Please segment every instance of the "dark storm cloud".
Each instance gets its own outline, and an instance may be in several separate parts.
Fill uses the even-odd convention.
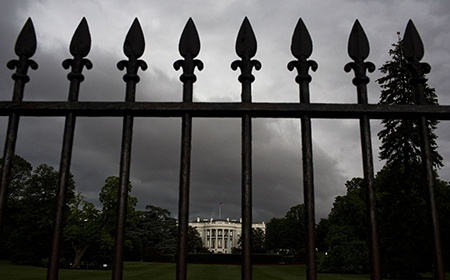
[[[118,61],[124,59],[122,44],[132,20],[138,15],[144,31],[147,47],[143,59],[149,64],[149,70],[139,73],[141,80],[137,87],[137,101],[181,101],[182,84],[171,64],[180,57],[177,51],[179,37],[188,18],[192,16],[200,33],[202,48],[199,58],[205,63],[205,69],[197,74],[198,80],[194,87],[194,99],[198,101],[240,101],[239,73],[230,70],[230,63],[237,58],[234,49],[235,39],[244,16],[249,16],[258,40],[258,52],[256,56],[263,64],[261,71],[254,73],[256,80],[253,86],[254,101],[298,102],[298,86],[294,81],[296,73],[289,73],[285,66],[293,58],[289,50],[292,33],[299,16],[303,17],[314,42],[313,59],[319,63],[319,71],[312,73],[311,98],[313,102],[356,102],[356,91],[351,82],[353,75],[344,72],[343,67],[349,60],[346,45],[354,20],[359,17],[371,43],[370,59],[379,67],[389,58],[388,49],[397,39],[396,30],[403,31],[409,18],[413,18],[421,32],[427,52],[426,61],[432,64],[433,70],[430,81],[436,89],[442,104],[449,104],[447,71],[450,67],[450,54],[448,50],[448,4],[442,0],[426,5],[418,1],[400,1],[388,4],[382,1],[359,2],[345,1],[302,2],[282,1],[260,4],[256,1],[206,2],[202,1],[135,1],[131,4],[118,1],[85,1],[82,5],[67,1],[7,1],[0,12],[0,64],[5,65],[8,60],[15,58],[13,47],[19,31],[28,16],[34,16],[39,48],[34,58],[41,68],[29,73],[32,81],[26,86],[25,100],[66,100],[69,83],[66,77],[68,71],[62,69],[61,62],[69,57],[68,46],[73,32],[82,16],[86,16],[90,26],[93,43],[89,57],[95,68],[84,72],[86,78],[81,87],[80,101],[120,101],[124,99],[125,85],[122,79],[123,73],[115,68]],[[239,218],[241,198],[240,119],[194,119],[193,124],[190,217],[217,218],[219,203],[224,203],[222,217]],[[298,120],[257,119],[253,121],[253,216],[255,222],[283,216],[290,207],[303,202],[300,128]],[[180,119],[136,118],[134,126],[131,179],[133,186],[132,195],[138,197],[140,209],[149,204],[166,208],[177,216],[181,130]],[[336,195],[345,193],[344,182],[354,176],[362,176],[358,120],[313,120],[315,189],[317,218],[327,216]],[[121,118],[78,118],[72,163],[77,189],[98,205],[98,193],[107,176],[118,174],[122,123]],[[16,152],[35,165],[43,163],[58,167],[64,118],[22,118]],[[13,86],[10,70],[0,66],[0,100],[10,100]],[[381,74],[377,73],[370,74],[369,97],[372,103],[378,102],[379,88],[373,81]],[[440,132],[440,152],[450,159],[449,134],[444,131]],[[372,121],[372,138],[376,146],[379,121]],[[4,139],[7,118],[0,118],[0,139]],[[441,176],[448,181],[447,169],[442,169]],[[375,165],[378,169],[383,164],[376,161]],[[373,156],[377,159],[377,147]]]

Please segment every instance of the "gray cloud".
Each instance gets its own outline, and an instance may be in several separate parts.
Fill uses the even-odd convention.
[[[356,91],[351,82],[353,74],[344,73],[343,67],[349,60],[346,44],[354,21],[359,18],[370,40],[371,52],[369,59],[379,67],[389,58],[388,49],[397,39],[397,31],[403,31],[409,18],[414,20],[422,36],[428,55],[423,59],[433,66],[429,84],[436,88],[442,104],[449,104],[450,97],[446,92],[450,85],[446,76],[450,67],[447,32],[449,7],[445,1],[426,2],[416,1],[364,1],[278,2],[236,1],[134,1],[130,3],[119,1],[84,1],[82,5],[74,1],[10,1],[3,5],[0,14],[0,65],[15,57],[13,50],[16,37],[27,17],[33,17],[38,37],[38,49],[34,58],[41,68],[30,72],[31,82],[26,86],[25,100],[66,100],[69,83],[60,62],[69,57],[68,44],[78,22],[84,16],[88,19],[93,40],[92,50],[88,57],[95,64],[92,70],[86,72],[80,95],[81,101],[119,101],[124,99],[125,85],[116,64],[125,57],[122,50],[123,41],[134,17],[138,16],[145,34],[147,48],[143,58],[149,65],[149,70],[140,73],[141,79],[137,91],[137,101],[181,101],[182,85],[178,79],[181,73],[174,70],[172,65],[180,56],[177,51],[179,37],[188,18],[193,17],[200,33],[202,48],[199,58],[205,63],[205,69],[197,74],[194,97],[198,101],[240,101],[239,73],[230,69],[231,62],[237,59],[234,49],[235,39],[244,16],[248,16],[258,39],[258,52],[256,56],[264,65],[260,72],[254,72],[253,101],[298,102],[298,86],[294,81],[296,73],[290,73],[285,66],[293,58],[290,52],[290,39],[299,17],[303,18],[314,41],[313,59],[319,63],[319,70],[312,74],[311,96],[312,102],[356,102]],[[190,217],[217,218],[219,203],[224,203],[223,217],[239,218],[241,198],[240,119],[193,119]],[[255,119],[253,123],[253,215],[256,222],[282,216],[290,207],[303,201],[300,127],[298,120]],[[132,195],[139,197],[139,208],[149,204],[166,208],[177,216],[181,119],[135,118],[131,178],[133,187]],[[354,176],[362,176],[358,120],[313,120],[314,168],[317,218],[327,216],[336,195],[345,193],[344,182]],[[77,118],[72,169],[79,190],[98,205],[97,196],[106,177],[118,174],[122,122],[121,118]],[[22,118],[16,152],[35,165],[43,162],[58,167],[64,122],[64,118]],[[0,67],[0,100],[10,100],[12,92],[11,70]],[[450,159],[448,124],[442,123],[439,132],[440,152]],[[369,98],[372,103],[378,102],[379,88],[374,82],[381,75],[377,72],[370,75]],[[371,121],[375,161],[377,156],[379,121]],[[0,139],[4,139],[7,118],[0,118]],[[440,171],[442,179],[449,180],[448,168]],[[377,170],[384,163],[376,161]]]

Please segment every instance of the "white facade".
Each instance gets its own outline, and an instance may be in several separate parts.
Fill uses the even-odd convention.
[[[238,247],[238,241],[241,235],[242,227],[242,220],[233,220],[227,219],[223,220],[203,219],[197,218],[197,220],[189,223],[190,226],[196,228],[199,233],[205,247],[209,250],[214,253],[223,253],[230,254],[233,247]],[[265,232],[265,222],[252,224],[252,228],[260,228]]]

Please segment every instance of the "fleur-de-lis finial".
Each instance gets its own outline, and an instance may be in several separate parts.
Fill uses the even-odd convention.
[[[201,60],[193,59],[200,53],[200,41],[198,33],[192,18],[189,19],[182,33],[179,44],[179,51],[180,55],[185,59],[183,60],[177,60],[174,64],[174,69],[178,70],[183,67],[183,73],[180,77],[180,79],[183,83],[189,80],[193,83],[196,81],[196,76],[194,72],[196,66],[200,72],[203,68],[203,64]]]
[[[366,69],[371,73],[375,70],[375,65],[371,62],[363,62],[368,57],[370,50],[369,43],[366,35],[363,29],[358,20],[356,20],[354,24],[349,38],[348,47],[348,55],[355,61],[346,64],[344,68],[345,72],[349,72],[353,69],[355,73],[355,77],[353,80],[353,85],[358,85],[362,83],[367,84],[370,80],[366,75]]]
[[[405,31],[403,51],[404,55],[407,60],[412,61],[416,58],[418,62],[419,61],[423,58],[424,54],[424,48],[423,43],[414,24],[411,19],[409,20]]]
[[[146,61],[137,59],[143,55],[145,48],[145,41],[142,29],[138,19],[136,17],[126,37],[124,44],[124,53],[129,59],[128,61],[124,60],[120,61],[117,65],[118,69],[122,71],[126,68],[128,72],[123,76],[124,82],[133,81],[137,83],[141,80],[137,74],[139,67],[144,71],[148,68]]]
[[[84,58],[89,54],[91,46],[91,38],[88,25],[86,19],[83,17],[74,34],[71,41],[70,46],[70,52],[74,58],[64,60],[62,64],[65,69],[69,69],[69,67],[72,67],[72,71],[68,75],[68,80],[73,80],[75,79],[81,82],[85,79],[82,73],[83,68],[85,65],[87,69],[91,69],[93,65],[89,59]]]
[[[423,43],[417,30],[412,20],[409,20],[406,28],[404,37],[403,42],[403,53],[407,61],[408,61],[407,66],[412,75],[411,82],[412,84],[421,83],[425,83],[426,79],[425,80],[424,74],[428,74],[431,70],[431,66],[427,63],[421,63],[420,61],[424,55],[424,48]]]
[[[236,71],[239,67],[241,70],[241,74],[238,79],[242,83],[245,81],[253,82],[255,78],[251,73],[253,66],[257,70],[261,70],[261,63],[257,60],[251,60],[252,57],[255,56],[257,49],[257,43],[256,38],[250,23],[246,16],[239,31],[236,43],[236,54],[242,59],[234,61],[231,65],[231,68]]]
[[[36,50],[37,44],[35,30],[31,18],[28,19],[21,31],[16,42],[15,48],[15,52],[19,59],[20,60],[12,60],[7,63],[7,67],[12,70],[16,69],[16,72],[11,77],[16,81],[21,80],[25,83],[29,82],[30,78],[27,74],[29,66],[34,70],[38,69],[38,64],[34,60],[28,59],[33,56]]]
[[[317,63],[313,60],[307,60],[311,56],[313,47],[311,38],[309,33],[302,19],[300,18],[295,28],[294,33],[292,38],[291,49],[292,55],[299,60],[294,60],[288,63],[288,68],[291,72],[297,67],[298,74],[296,78],[296,82],[300,84],[304,80],[310,82],[312,79],[309,73],[309,68],[314,71],[316,71],[318,67]]]

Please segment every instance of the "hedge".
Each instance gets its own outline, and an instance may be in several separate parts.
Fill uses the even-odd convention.
[[[282,262],[283,255],[273,254],[253,254],[252,256],[252,260],[253,264],[278,264],[281,262]]]
[[[216,264],[241,264],[242,255],[238,254],[221,254],[205,253],[201,254],[197,253],[198,254],[188,254],[187,261],[190,263],[195,263]],[[282,260],[282,255],[258,254],[252,254],[252,260],[253,264],[279,264]]]
[[[188,254],[187,259],[188,263],[193,263],[214,264],[239,264],[241,261],[241,255],[233,254],[224,254],[204,253],[191,253],[193,254]]]
[[[242,256],[241,254],[225,254],[203,253],[189,253],[187,256],[187,263],[213,264],[241,264]],[[286,256],[274,254],[252,254],[252,260],[253,264],[293,264],[293,256]],[[169,255],[160,255],[155,259],[148,259],[143,261],[169,262],[176,262],[176,255]]]
[[[281,263],[286,264],[293,264],[294,256],[290,255],[286,255],[288,256],[283,256],[281,260]]]

